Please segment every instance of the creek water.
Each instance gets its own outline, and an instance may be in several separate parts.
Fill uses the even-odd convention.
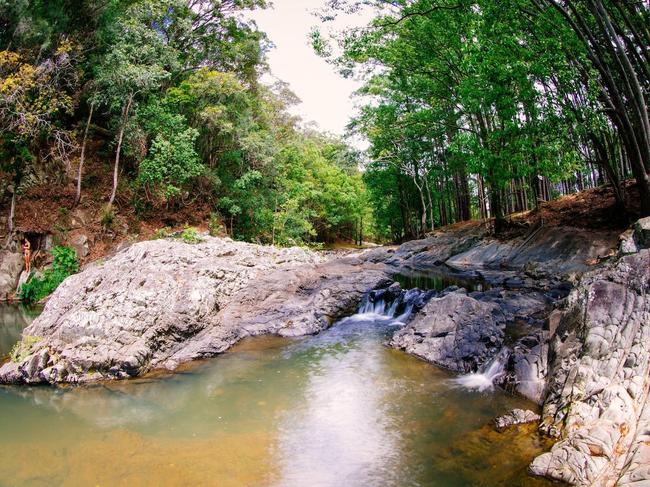
[[[410,289],[417,288],[423,290],[431,290],[442,291],[449,286],[456,286],[465,288],[468,292],[479,291],[484,291],[490,288],[490,285],[482,279],[478,279],[474,276],[470,277],[445,266],[441,266],[426,272],[419,272],[415,271],[396,274],[393,278],[397,282],[405,289]]]
[[[8,356],[14,346],[20,338],[23,329],[31,323],[41,312],[41,308],[37,307],[28,307],[20,305],[0,305],[0,360]]]
[[[497,390],[480,392],[459,387],[452,375],[415,358],[384,346],[386,338],[401,324],[392,315],[400,310],[365,302],[360,313],[342,320],[321,334],[297,340],[263,337],[246,340],[221,356],[167,375],[82,387],[0,387],[0,485],[15,486],[146,486],[184,485],[259,486],[535,486],[548,483],[528,476],[525,469],[533,457],[549,447],[529,426],[498,433],[489,425],[494,417],[516,407],[533,408],[530,403]],[[11,312],[6,311],[2,327],[12,326]]]

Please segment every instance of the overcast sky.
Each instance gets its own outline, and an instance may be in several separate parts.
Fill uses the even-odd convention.
[[[320,129],[343,135],[345,126],[354,112],[354,102],[351,98],[352,93],[359,87],[359,83],[339,76],[333,67],[315,54],[309,43],[308,35],[312,27],[319,24],[318,18],[312,15],[313,11],[322,7],[326,0],[273,0],[274,6],[270,9],[254,11],[251,15],[262,31],[266,32],[275,47],[268,55],[269,63],[274,76],[289,83],[292,90],[303,102],[292,111],[307,121],[315,121]],[[337,25],[337,29],[346,25],[359,25],[367,20],[359,15],[354,18],[342,19]]]

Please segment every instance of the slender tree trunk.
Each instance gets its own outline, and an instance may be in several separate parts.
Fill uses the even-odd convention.
[[[359,246],[362,247],[363,245],[363,216],[360,217],[359,226]]]
[[[485,189],[485,184],[482,176],[477,174],[478,188],[478,192],[480,219],[484,220],[488,218],[487,204]]]
[[[109,205],[113,204],[117,191],[119,172],[119,165],[122,142],[125,129],[128,119],[130,109],[133,99],[133,94],[130,94],[122,112],[122,117],[118,140],[113,176],[113,186],[111,195],[109,201]]]
[[[12,234],[14,230],[15,205],[15,199],[16,195],[15,186],[13,192],[12,190],[12,195],[9,214],[7,220],[8,234]]]
[[[75,206],[79,204],[81,197],[82,176],[83,172],[83,167],[85,159],[85,152],[87,141],[87,137],[94,110],[94,100],[90,106],[90,110],[84,132],[79,163],[78,167],[77,176],[77,182],[76,193],[74,203]]]
[[[428,178],[425,178],[425,189],[427,194],[429,211],[430,225],[429,230],[433,231],[435,226],[434,219],[434,213],[433,204],[430,187],[429,188]]]

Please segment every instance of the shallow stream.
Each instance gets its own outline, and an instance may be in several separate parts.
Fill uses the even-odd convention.
[[[527,463],[548,446],[528,428],[496,433],[489,424],[494,417],[516,407],[534,407],[529,403],[496,390],[481,393],[460,388],[446,372],[382,344],[398,324],[381,314],[366,313],[347,318],[319,335],[297,340],[264,337],[246,340],[222,356],[184,369],[180,373],[86,387],[0,387],[0,485],[35,486],[163,486],[167,485],[276,486],[547,486],[546,482],[526,475]],[[16,322],[5,311],[0,336]]]

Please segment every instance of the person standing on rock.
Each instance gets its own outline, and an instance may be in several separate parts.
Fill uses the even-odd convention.
[[[28,239],[26,237],[23,241],[22,247],[25,266],[25,271],[29,274],[31,270],[31,245]]]

